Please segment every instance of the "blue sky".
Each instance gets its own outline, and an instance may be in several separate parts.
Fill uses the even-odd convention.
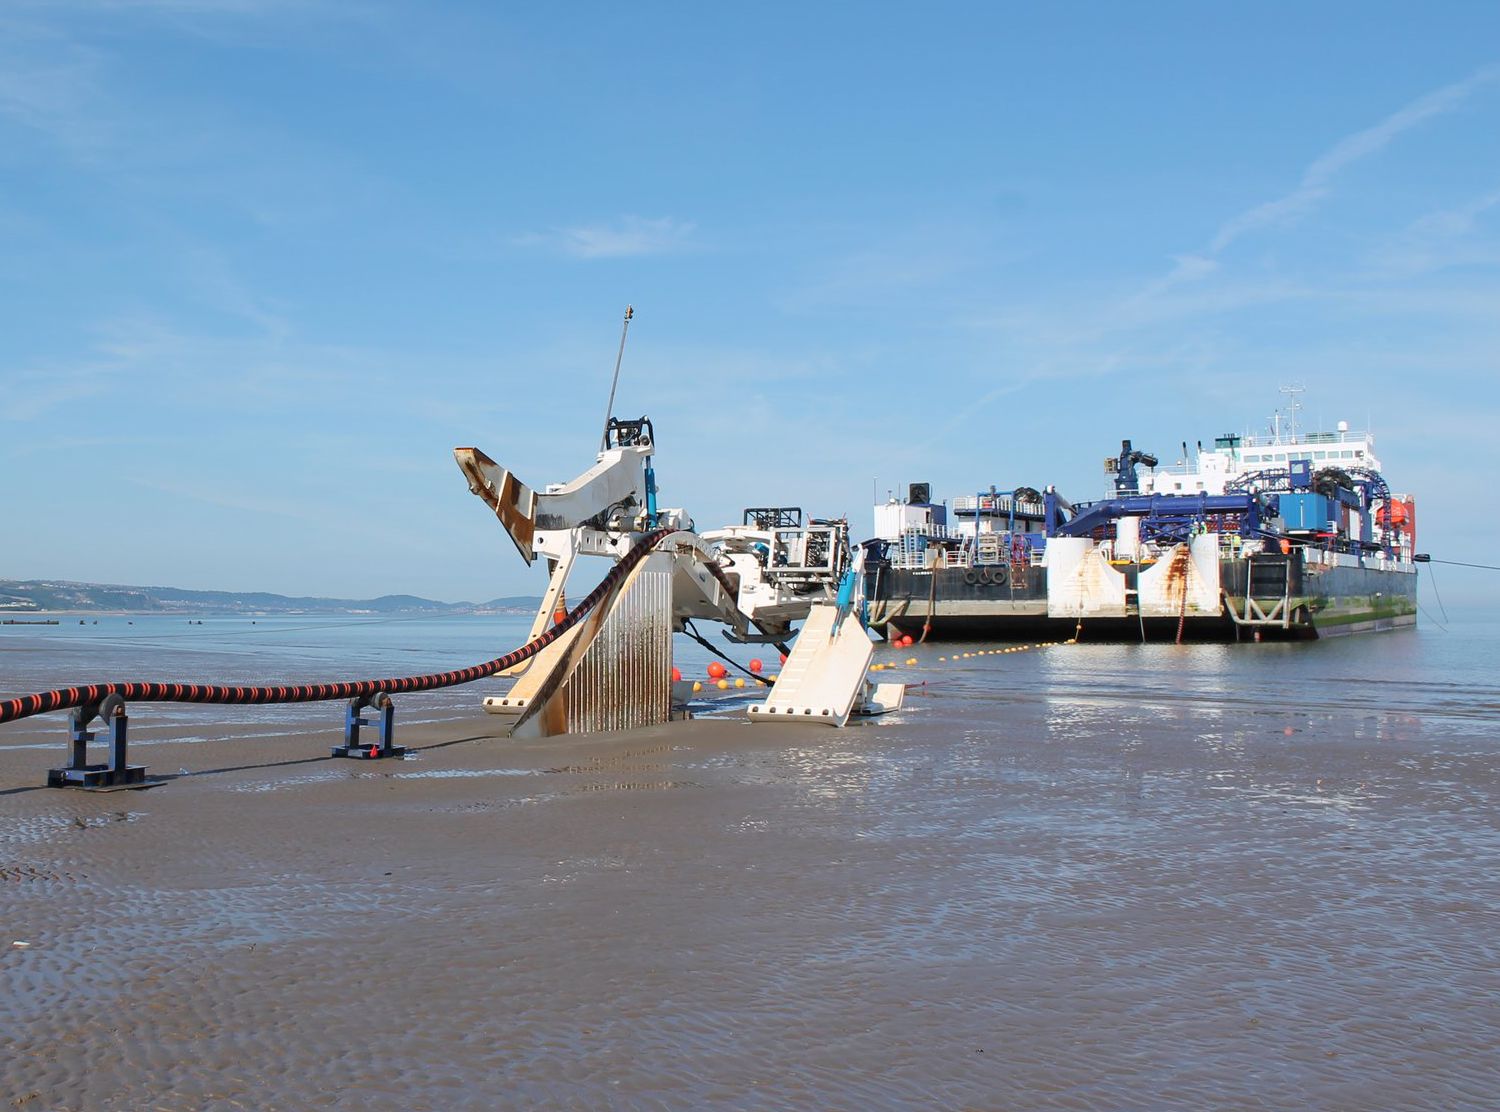
[[[1103,493],[1099,461],[1125,437],[1174,459],[1180,441],[1263,428],[1286,382],[1304,384],[1304,420],[1373,425],[1392,487],[1418,495],[1420,547],[1444,558],[1497,563],[1493,516],[1475,496],[1492,475],[1500,388],[1500,11],[1490,4],[556,5],[337,3],[324,0],[8,0],[0,14],[0,471],[7,507],[0,575],[352,596],[405,591],[453,601],[540,590],[450,459],[453,445],[477,445],[536,485],[572,477],[593,460],[624,305],[636,306],[616,412],[654,418],[664,504],[685,506],[703,528],[732,521],[745,504],[795,504],[869,528],[872,494],[928,479],[941,495],[1052,482],[1074,499]],[[1440,569],[1445,599],[1500,593],[1500,574]]]

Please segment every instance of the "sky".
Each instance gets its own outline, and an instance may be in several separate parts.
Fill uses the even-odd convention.
[[[744,505],[797,505],[870,534],[872,501],[926,480],[938,497],[1051,483],[1074,501],[1104,495],[1103,459],[1125,438],[1167,460],[1221,432],[1264,432],[1286,385],[1302,385],[1303,425],[1371,427],[1391,487],[1417,496],[1419,548],[1441,559],[1500,564],[1488,486],[1500,410],[1500,6],[1479,3],[633,4],[347,3],[336,0],[4,0],[0,24],[0,576],[358,597],[404,592],[455,602],[542,590],[456,467],[450,449],[475,445],[537,487],[575,477],[594,462],[625,306],[635,306],[615,413],[653,418],[662,505],[685,507],[702,529],[738,521]],[[1500,599],[1500,573],[1441,568],[1443,600]]]

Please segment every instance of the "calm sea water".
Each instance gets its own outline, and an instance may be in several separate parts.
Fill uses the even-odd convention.
[[[1500,715],[1500,612],[1456,613],[1445,627],[1426,620],[1417,629],[1304,643],[1153,645],[1086,644],[995,654],[1001,643],[934,644],[901,651],[878,645],[876,659],[896,666],[879,678],[924,685],[901,720],[1016,696],[1059,699],[1081,706],[1193,704],[1200,713],[1216,708],[1227,716],[1271,709],[1316,711],[1354,710],[1421,719],[1435,729],[1465,729]],[[523,643],[531,619],[520,615],[401,618],[334,616],[260,618],[156,616],[62,618],[60,626],[0,625],[0,697],[103,680],[139,680],[264,684],[405,676],[457,668],[498,657]],[[403,719],[427,721],[470,714],[482,697],[508,685],[492,678],[466,686],[402,697]],[[157,704],[133,712],[158,722],[296,721],[308,708],[260,707],[214,708]],[[701,630],[741,665],[760,656],[769,672],[778,667],[775,647],[731,645],[709,624]],[[713,656],[689,638],[678,636],[675,660],[687,678],[703,678]]]

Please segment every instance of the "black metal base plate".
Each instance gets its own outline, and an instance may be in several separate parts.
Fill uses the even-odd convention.
[[[332,747],[331,756],[337,758],[369,759],[402,758],[407,751],[406,747],[400,746],[393,746],[383,751],[377,746],[353,746],[345,744]]]
[[[157,779],[147,779],[144,765],[128,765],[121,769],[113,770],[106,765],[90,765],[81,769],[69,768],[55,768],[48,771],[47,786],[52,787],[66,787],[97,791],[147,788],[157,786],[165,781]]]

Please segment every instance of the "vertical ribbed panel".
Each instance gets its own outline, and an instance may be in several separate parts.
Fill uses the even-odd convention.
[[[670,717],[672,556],[660,553],[650,556],[611,609],[600,630],[560,693],[566,707],[567,731],[573,733],[612,731],[662,723]]]

